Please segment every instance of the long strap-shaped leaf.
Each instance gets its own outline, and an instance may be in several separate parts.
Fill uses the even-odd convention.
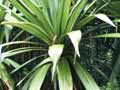
[[[33,78],[33,74],[26,82],[21,89],[22,90],[28,90],[29,87],[32,79]]]
[[[16,26],[32,34],[42,40],[48,44],[50,43],[50,38],[49,40],[50,37],[49,36],[43,29],[36,25],[28,22],[2,22],[2,24],[7,24],[11,25]]]
[[[19,66],[18,66],[10,73],[12,74],[18,71],[22,68],[34,61],[38,59],[39,58],[44,57],[42,56],[46,56],[46,54],[44,55],[37,56],[27,61]]]
[[[66,33],[71,31],[73,27],[73,26],[77,19],[80,13],[84,8],[86,3],[87,3],[88,0],[78,0],[76,4],[71,11],[67,25],[65,32],[66,32]]]
[[[18,86],[25,80],[33,73],[35,72],[35,70],[39,68],[48,63],[52,64],[50,63],[52,63],[52,59],[49,57],[45,59],[32,69],[32,71],[27,74],[17,85]]]
[[[25,16],[28,20],[32,22],[37,23],[37,20],[33,14],[23,5],[22,5],[20,1],[16,0],[9,0],[11,4],[13,4],[24,16],[25,14]]]
[[[61,28],[62,32],[63,33],[66,27],[68,18],[69,16],[70,9],[72,0],[64,0],[63,7],[62,18],[61,22],[62,20],[61,24]]]
[[[60,35],[61,27],[60,28],[62,16],[63,10],[64,0],[57,0],[58,4],[57,9],[54,7],[53,8],[54,12],[55,12],[55,18],[53,22],[54,22],[53,25],[54,23],[54,28],[57,35]],[[54,8],[56,9],[55,11]]]
[[[55,34],[55,31],[54,31],[54,26],[53,26],[54,24],[52,23],[51,17],[50,17],[50,10],[49,10],[50,8],[55,6],[55,4],[52,5],[52,6],[49,7],[49,4],[55,1],[54,0],[51,1],[51,0],[39,0],[39,1],[36,1],[38,5],[40,5],[42,7],[42,10],[39,9],[40,14],[39,14],[39,18],[38,19],[43,23],[44,26],[45,26],[46,30],[51,31],[53,33],[53,36]],[[56,2],[57,0],[55,0]],[[52,13],[55,14],[55,13]],[[54,8],[54,9],[56,9]],[[32,1],[32,0],[31,0]],[[49,1],[50,1],[50,2]],[[55,17],[54,17],[55,18]],[[47,27],[46,27],[47,26]],[[49,29],[49,30],[48,29]]]
[[[23,3],[24,1],[24,3],[27,7],[28,8],[34,13],[35,16],[36,14],[37,18],[35,19],[38,19],[40,23],[40,25],[38,22],[38,25],[43,26],[43,27],[49,35],[53,36],[54,33],[52,33],[53,28],[51,23],[49,19],[48,17],[47,19],[47,15],[46,17],[42,9],[39,8],[41,7],[38,7],[31,2],[27,0],[22,0]],[[46,28],[46,26],[47,26],[47,27]]]
[[[80,20],[80,21],[77,25],[77,29],[82,29],[83,27],[84,26],[94,19],[95,19],[95,17],[91,15],[92,16],[88,16]]]
[[[108,34],[96,35],[95,38],[120,38],[120,33],[110,33]]]
[[[49,19],[50,17],[52,22],[52,23],[54,27],[54,31],[56,35],[56,36],[60,35],[61,31],[63,32],[62,28],[63,29],[67,28],[66,27],[68,16],[71,3],[71,0],[51,0],[53,1],[49,0],[41,0],[41,2],[46,4],[47,7],[48,5],[48,10],[50,13]]]
[[[4,58],[16,55],[22,53],[33,51],[43,50],[45,50],[40,48],[40,47],[26,47],[22,48],[19,48],[7,51],[2,53],[1,56],[2,57]]]
[[[87,69],[84,69],[81,65],[81,63],[80,65],[77,61],[75,65],[74,64],[75,70],[76,71],[78,76],[82,82],[86,89],[87,90],[100,90],[99,86],[98,86],[92,77],[86,70]]]
[[[112,21],[113,20],[109,20],[111,19],[104,14],[94,14],[96,15],[91,15],[86,17],[82,19],[81,20],[77,25],[77,28],[80,29],[88,23],[94,19],[97,18],[113,26],[113,27],[117,27],[116,26]]]
[[[59,62],[57,70],[58,77],[59,85],[60,90],[73,90],[73,83],[70,69],[69,65],[66,59],[63,59],[63,60]]]
[[[36,71],[34,76],[31,82],[31,84],[28,90],[40,90],[40,89],[42,85],[48,70],[50,66],[50,64],[47,64],[41,67],[37,70]]]
[[[19,67],[21,65],[19,64],[15,61],[11,59],[7,58],[4,60],[4,63],[9,66],[13,66],[15,68]]]
[[[27,41],[15,41],[13,42],[9,42],[1,44],[0,46],[3,47],[11,45],[22,44],[28,44],[39,45],[39,43]]]

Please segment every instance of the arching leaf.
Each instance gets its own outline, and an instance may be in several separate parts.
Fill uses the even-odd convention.
[[[109,24],[114,27],[116,27],[116,25],[111,21],[109,17],[108,17],[104,14],[95,14],[94,16],[103,21]]]
[[[68,34],[69,37],[74,47],[75,51],[80,58],[79,47],[79,43],[81,39],[82,35],[80,30],[76,31],[73,31],[69,33]]]
[[[40,90],[40,89],[42,85],[48,70],[50,66],[50,64],[45,64],[47,65],[44,65],[36,70],[33,78],[31,81],[31,84],[28,90]]]

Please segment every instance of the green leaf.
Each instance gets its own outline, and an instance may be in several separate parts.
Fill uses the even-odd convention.
[[[67,25],[66,29],[66,33],[70,32],[72,29],[77,19],[81,12],[84,8],[87,2],[87,0],[78,0],[77,2],[72,9],[70,13],[69,19]]]
[[[6,11],[1,9],[0,7],[0,22],[3,21],[6,14]]]
[[[58,65],[57,70],[58,77],[59,85],[60,90],[73,90],[73,84],[72,77],[69,65],[66,59],[61,59],[61,60]]]
[[[95,14],[94,16],[103,21],[109,24],[114,27],[116,27],[116,25],[108,18],[110,17],[108,17],[104,14]]]
[[[32,71],[29,72],[17,85],[18,86],[31,75],[31,74],[35,72],[35,70],[39,68],[48,63],[52,63],[52,59],[49,57],[45,59],[33,68]]]
[[[32,22],[37,23],[35,16],[32,14],[32,12],[27,9],[21,2],[22,1],[14,0],[9,0],[11,4],[15,6],[24,16],[25,14],[25,16],[28,20]]]
[[[33,77],[33,74],[26,82],[23,86],[21,90],[28,90],[29,87],[31,83],[31,81]]]
[[[23,47],[25,48],[20,48],[7,51],[2,53],[1,56],[2,57],[4,58],[16,55],[22,53],[33,51],[35,50],[36,51],[40,50],[44,50],[46,49],[42,49],[39,47]]]
[[[90,11],[93,6],[94,8],[94,6],[98,0],[92,0],[92,2],[88,2],[87,5],[86,5],[84,10],[80,18],[84,18],[82,17],[89,12],[89,9]],[[91,14],[91,13],[90,12],[90,14]]]
[[[75,51],[80,58],[79,47],[79,43],[81,39],[82,35],[80,30],[76,31],[73,31],[69,33],[68,34],[69,37],[74,47]]]
[[[2,24],[8,24],[14,26],[16,26],[32,34],[38,38],[42,40],[48,44],[50,43],[50,39],[52,39],[48,36],[50,35],[46,33],[45,30],[44,30],[40,27],[35,24],[27,22],[26,22],[12,21],[14,22],[10,21],[12,22],[2,22]]]
[[[61,1],[58,0],[57,4],[58,2],[58,6],[56,6],[56,10],[54,10],[55,8],[53,4],[53,8],[54,12],[52,13],[56,12],[55,15],[55,17],[53,17],[54,21],[53,20],[54,24],[53,22],[55,30],[55,31],[57,35],[61,35],[60,34],[62,30],[61,28],[62,16],[64,4],[64,0],[59,0]],[[54,20],[54,18],[55,18],[55,19]]]
[[[69,15],[71,5],[72,1],[73,0],[62,0],[64,1],[62,11],[62,15],[61,22],[62,20],[61,25],[62,34],[64,32],[66,27]]]
[[[21,65],[19,66],[11,72],[12,74],[24,67],[28,64],[32,62],[41,57],[45,56],[47,55],[39,55],[41,56],[37,56],[27,61]]]
[[[53,33],[51,31],[53,30],[53,26],[52,26],[49,18],[44,14],[45,12],[41,9],[39,8],[41,7],[39,7],[30,1],[24,0],[21,1],[25,4],[28,9],[30,9],[30,11],[34,13],[35,16],[36,14],[37,18],[36,19],[40,20],[37,22],[41,23],[37,25],[42,25],[42,27],[46,30],[48,31],[45,31],[51,34],[49,35],[53,35]],[[46,28],[46,26],[47,26],[47,27]]]
[[[8,58],[7,57],[4,61],[4,63],[8,65],[8,66],[12,66],[11,65],[15,68],[17,68],[21,65],[16,62]]]
[[[1,44],[0,46],[3,47],[11,45],[24,44],[25,44],[38,45],[39,45],[39,43],[27,41],[16,41],[12,42],[9,42]]]
[[[40,89],[42,85],[48,70],[50,66],[50,64],[46,64],[36,70],[35,73],[36,73],[31,81],[31,84],[28,90],[40,90]]]
[[[14,90],[14,83],[7,71],[7,70],[4,65],[4,64],[1,63],[0,66],[0,79],[4,81],[4,82],[7,86],[9,89],[10,90]]]
[[[0,43],[2,43],[4,39],[5,34],[4,27],[2,25],[0,28]]]
[[[77,23],[77,29],[81,29],[87,24],[91,22],[89,21],[91,21],[96,18],[92,15],[91,16],[87,16],[87,17],[81,19],[79,23]]]
[[[80,65],[77,61],[76,64],[74,66],[76,72],[78,76],[82,82],[84,86],[86,89],[87,90],[100,90],[99,86],[98,86],[92,77],[86,70],[87,69],[84,69],[81,65],[81,63]]]
[[[50,57],[51,58],[53,63],[52,72],[52,79],[53,79],[56,69],[56,68],[58,61],[60,58],[63,52],[64,45],[60,44],[56,44],[58,45],[53,45],[49,47],[48,53]]]
[[[110,33],[108,34],[96,35],[95,38],[120,38],[120,33]]]

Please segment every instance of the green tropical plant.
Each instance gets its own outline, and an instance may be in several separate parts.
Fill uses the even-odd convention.
[[[49,56],[40,62],[34,67],[32,71],[27,74],[18,84],[19,85],[24,81],[27,79],[26,83],[24,85],[21,90],[37,90],[41,89],[43,83],[45,78],[49,71],[51,71],[51,77],[54,84],[55,82],[57,86],[57,82],[58,80],[59,88],[61,90],[73,90],[73,85],[74,83],[72,70],[74,70],[74,72],[80,79],[86,89],[87,90],[100,90],[98,86],[92,77],[82,65],[76,59],[77,56],[80,57],[79,48],[79,43],[81,39],[82,35],[81,31],[79,30],[74,30],[74,28],[82,29],[82,28],[92,20],[96,18],[96,17],[106,22],[115,27],[113,23],[106,15],[102,14],[96,14],[96,9],[92,11],[94,12],[89,11],[96,2],[98,0],[93,0],[92,2],[88,2],[88,0],[51,0],[23,0],[19,1],[15,0],[9,0],[10,2],[20,13],[11,11],[12,16],[17,19],[14,21],[10,21],[8,20],[1,23],[3,24],[15,26],[16,26],[30,33],[35,36],[46,44],[48,45],[48,54]],[[75,53],[71,53],[69,48],[73,48],[71,44],[64,43],[67,42],[67,38],[68,36],[73,45]],[[98,36],[94,36],[97,37],[111,37],[111,35],[100,35]],[[20,68],[25,66],[28,62],[18,67],[15,71],[19,70]],[[80,21],[77,25],[77,27],[73,27],[77,21],[79,17]]]

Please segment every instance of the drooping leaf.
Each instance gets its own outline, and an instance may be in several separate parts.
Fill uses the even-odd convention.
[[[43,29],[36,25],[32,23],[26,22],[18,22],[20,21],[14,22],[15,21],[11,22],[2,22],[2,24],[7,24],[11,25],[16,26],[32,34],[38,38],[42,40],[48,44],[49,44],[50,40],[50,37],[48,35]]]
[[[28,52],[36,50],[38,51],[39,50],[45,50],[40,48],[40,47],[23,47],[25,48],[20,48],[7,51],[2,53],[1,56],[4,58],[16,55],[22,53]]]
[[[79,43],[81,39],[82,35],[80,30],[76,31],[73,31],[69,33],[68,34],[69,37],[74,47],[75,51],[80,58],[79,47]]]
[[[116,26],[109,18],[110,17],[108,17],[104,14],[95,14],[94,16],[103,21],[113,26],[113,27],[117,27]]]
[[[22,44],[28,44],[35,45],[39,45],[39,43],[27,41],[15,41],[13,42],[7,42],[0,45],[2,47],[13,45]]]

